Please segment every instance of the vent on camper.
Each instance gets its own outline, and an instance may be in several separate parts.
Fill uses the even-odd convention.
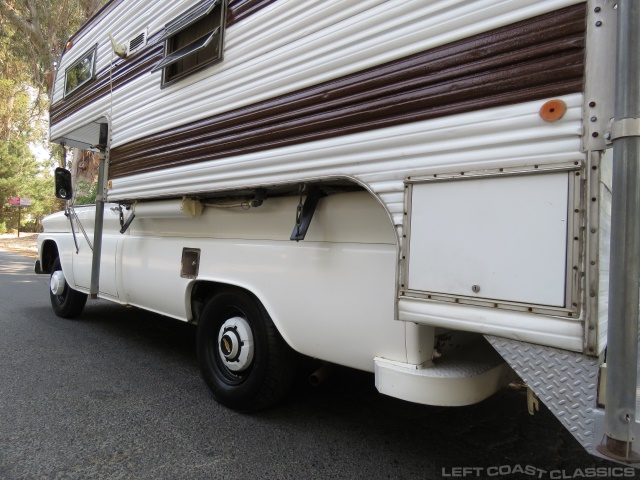
[[[145,46],[147,42],[147,30],[140,33],[132,39],[127,42],[127,56],[129,56],[136,52]]]

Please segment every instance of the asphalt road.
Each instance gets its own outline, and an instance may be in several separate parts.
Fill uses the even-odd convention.
[[[526,412],[526,390],[514,386],[475,406],[460,408],[440,408],[415,405],[380,395],[375,389],[373,375],[340,368],[320,387],[310,387],[305,377],[313,366],[306,365],[293,393],[281,406],[259,414],[241,415],[216,404],[200,379],[196,360],[194,327],[153,314],[100,301],[89,302],[79,320],[61,320],[50,311],[47,277],[32,274],[32,260],[10,253],[0,252],[0,467],[0,479],[255,479],[426,479],[455,478],[456,467],[506,466],[515,471],[517,464],[547,471],[562,470],[573,475],[576,469],[616,466],[589,456],[545,408],[533,418]],[[519,473],[491,478],[550,478]],[[464,478],[487,478],[471,473]]]

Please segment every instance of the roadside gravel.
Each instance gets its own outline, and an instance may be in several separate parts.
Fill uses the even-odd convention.
[[[37,258],[37,241],[38,233],[21,233],[19,239],[16,234],[0,234],[0,250],[16,252],[24,256],[32,258]]]

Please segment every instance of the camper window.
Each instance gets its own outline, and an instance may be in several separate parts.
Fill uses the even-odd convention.
[[[164,33],[160,40],[165,40],[165,58],[154,67],[153,71],[162,70],[162,85],[165,86],[222,60],[223,48],[223,38],[226,14],[226,0],[205,0],[175,20],[166,25]]]
[[[65,83],[64,96],[66,97],[95,78],[95,62],[97,45],[84,54],[69,67],[66,69],[65,76]]]

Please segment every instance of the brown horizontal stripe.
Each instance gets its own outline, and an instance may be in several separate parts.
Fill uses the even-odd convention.
[[[115,148],[111,151],[110,174],[112,178],[252,152],[432,118],[582,91],[584,63],[585,5],[581,4],[547,14],[302,90],[155,134]]]
[[[156,43],[162,32],[158,32],[148,39],[147,46],[130,59],[117,59],[110,75],[109,68],[104,69],[96,75],[96,79],[75,94],[66,99],[59,101],[50,108],[50,121],[52,125],[73,114],[90,104],[109,94],[111,89],[110,83],[112,78],[114,91],[144,74],[148,73],[164,57],[164,42]],[[229,0],[226,25],[227,27],[244,19],[257,12],[276,0]],[[119,2],[112,1],[108,4],[110,8],[115,7]]]
[[[227,15],[227,21],[226,23],[227,27],[244,19],[257,12],[261,9],[275,2],[277,0],[230,0]]]

